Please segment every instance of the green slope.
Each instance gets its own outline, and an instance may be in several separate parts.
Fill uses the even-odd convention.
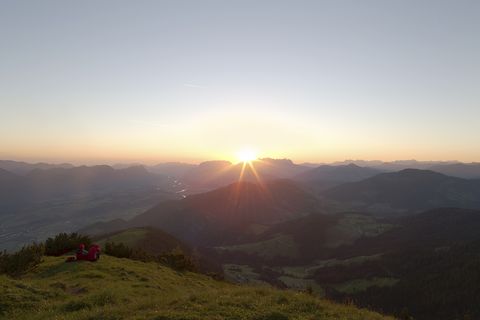
[[[202,275],[191,273],[179,273],[157,264],[115,258],[103,255],[99,262],[64,263],[64,258],[45,257],[44,262],[34,271],[19,279],[0,276],[0,318],[7,319],[152,319],[160,320],[173,319],[267,319],[271,320],[296,319],[373,319],[392,319],[365,310],[361,310],[351,306],[338,305],[301,293],[290,291],[282,291],[267,287],[240,286],[217,281]]]
[[[119,231],[104,235],[101,235],[94,237],[95,243],[99,244],[103,249],[106,242],[122,243],[132,248],[137,248],[142,249],[151,254],[161,254],[172,250],[176,248],[180,248],[186,253],[190,253],[191,249],[185,244],[171,235],[166,233],[159,229],[148,227],[141,227],[137,228],[132,228]]]

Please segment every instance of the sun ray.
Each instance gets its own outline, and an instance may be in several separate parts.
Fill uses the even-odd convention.
[[[247,164],[247,162],[243,162],[242,164],[242,168],[240,173],[238,181],[242,181],[243,179],[243,178]]]

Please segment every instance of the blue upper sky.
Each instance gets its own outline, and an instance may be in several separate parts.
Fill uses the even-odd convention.
[[[35,1],[3,1],[0,5],[0,157],[14,159],[86,162],[113,161],[197,161],[215,158],[231,159],[236,150],[247,147],[254,149],[262,156],[287,157],[297,161],[326,161],[356,158],[389,160],[402,158],[480,160],[480,1],[407,0],[401,1],[370,0],[292,1],[180,1]]]

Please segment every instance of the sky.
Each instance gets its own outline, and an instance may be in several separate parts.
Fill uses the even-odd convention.
[[[149,163],[169,161],[197,162],[212,159],[234,159],[239,150],[250,149],[262,157],[289,158],[297,162],[326,162],[345,159],[390,160],[399,159],[480,161],[480,0],[398,0],[264,1],[260,0],[128,1],[115,0],[57,1],[0,1],[0,158],[36,161],[87,163],[131,161]]]

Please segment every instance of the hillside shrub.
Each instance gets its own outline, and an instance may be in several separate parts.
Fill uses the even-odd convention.
[[[50,256],[59,256],[76,249],[83,243],[88,248],[92,243],[91,239],[87,236],[76,233],[69,233],[71,234],[64,233],[60,233],[53,238],[49,237],[45,242],[45,255]]]
[[[192,258],[184,253],[180,248],[176,248],[171,251],[158,256],[159,262],[175,270],[180,271],[187,271],[196,272],[197,268],[196,264]]]
[[[145,262],[150,262],[155,261],[157,260],[155,256],[147,253],[145,250],[138,248],[132,250],[131,256],[130,258],[134,260],[137,260]]]
[[[133,249],[122,243],[106,242],[104,250],[105,254],[120,258],[126,258],[146,262],[150,262],[154,261],[178,271],[189,271],[196,272],[198,268],[194,260],[179,248],[173,249],[173,250],[156,256],[149,254],[145,251],[139,248]]]
[[[8,274],[13,277],[17,277],[31,270],[41,263],[44,250],[44,245],[34,243],[23,247],[18,251],[14,253],[10,254],[4,251],[5,252],[0,253],[0,273]]]
[[[122,243],[107,242],[105,245],[105,249],[104,250],[105,254],[113,256],[119,258],[128,258],[132,259],[133,250],[124,244]]]

